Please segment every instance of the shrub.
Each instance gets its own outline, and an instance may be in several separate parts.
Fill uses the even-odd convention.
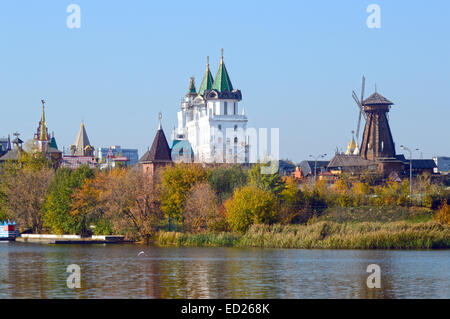
[[[434,220],[442,224],[450,224],[450,206],[447,201],[444,201],[444,202],[440,208],[438,210],[433,217],[433,221]]]
[[[273,223],[276,219],[277,199],[271,192],[263,190],[255,186],[245,186],[235,191],[232,198],[225,202],[227,220],[234,231],[242,232],[246,231],[251,224],[262,223]]]

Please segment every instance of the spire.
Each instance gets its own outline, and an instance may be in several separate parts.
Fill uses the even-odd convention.
[[[47,129],[46,125],[45,116],[45,101],[43,100],[41,100],[42,106],[42,112],[40,124],[39,131],[40,131],[39,140],[43,141],[47,141],[48,139]]]
[[[223,56],[223,47],[221,50],[221,60],[218,71],[215,78],[213,88],[219,92],[228,91],[230,92],[233,91],[233,87],[225,66]]]
[[[203,95],[206,90],[211,90],[213,87],[214,81],[212,75],[210,71],[209,60],[209,55],[207,58],[207,66],[205,74],[198,93],[199,95]]]
[[[187,95],[197,95],[195,84],[195,80],[193,76],[190,78],[190,82]]]
[[[346,153],[344,154],[349,155],[355,154],[354,153],[355,149],[358,147],[355,141],[354,136],[354,131],[352,131],[352,137],[351,141],[348,146],[347,149]]]
[[[80,128],[74,147],[75,146],[76,148],[74,156],[75,155],[83,156],[85,150],[87,146],[91,147],[90,144],[87,134],[85,129],[84,122],[82,122]]]

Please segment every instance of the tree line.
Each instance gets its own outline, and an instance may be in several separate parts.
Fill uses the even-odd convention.
[[[261,174],[260,163],[248,169],[237,165],[206,167],[199,164],[175,164],[159,170],[154,183],[139,167],[103,170],[93,169],[85,165],[73,170],[66,168],[53,169],[50,162],[38,153],[32,155],[24,153],[19,161],[4,163],[0,168],[0,220],[15,219],[21,230],[36,233],[77,234],[121,234],[130,239],[148,241],[160,230],[175,230],[193,233],[212,232],[244,232],[253,224],[305,224],[317,217],[328,207],[382,206],[423,206],[437,210],[436,218],[444,223],[449,221],[450,192],[447,186],[433,184],[428,176],[419,176],[414,184],[416,197],[410,197],[408,180],[379,184],[373,176],[357,177],[343,174],[332,186],[323,181],[300,184],[292,178],[283,178],[277,173],[271,175]]]

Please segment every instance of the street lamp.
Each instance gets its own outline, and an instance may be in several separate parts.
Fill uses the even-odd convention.
[[[314,177],[314,181],[316,184],[317,172],[317,160],[320,158],[322,158],[326,156],[328,154],[321,154],[316,156],[310,155],[308,156],[312,158],[315,160]]]
[[[400,146],[400,147],[409,152],[410,156],[410,175],[409,179],[410,187],[410,203],[412,203],[412,153],[413,151],[411,149],[403,145]],[[414,151],[418,151],[420,149],[416,148]]]

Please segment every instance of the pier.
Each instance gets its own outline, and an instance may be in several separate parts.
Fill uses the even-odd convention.
[[[16,241],[21,242],[35,243],[46,244],[110,244],[125,243],[124,236],[112,235],[95,235],[88,237],[83,237],[79,235],[67,235],[45,234],[22,234],[21,236],[16,238]]]

